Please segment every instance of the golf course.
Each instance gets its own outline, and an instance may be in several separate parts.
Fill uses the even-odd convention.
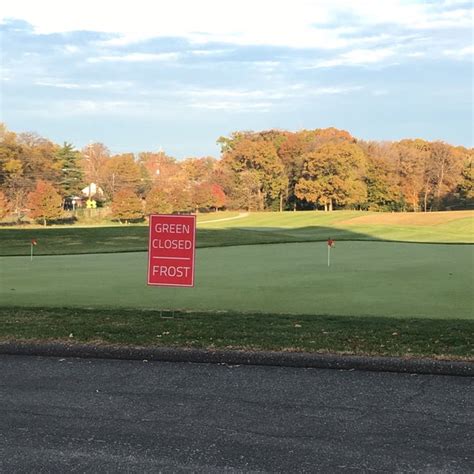
[[[90,227],[6,228],[0,230],[0,315],[2,339],[62,339],[82,335],[79,340],[141,344],[157,344],[205,347],[268,348],[290,350],[317,350],[361,353],[441,355],[471,358],[474,335],[473,299],[474,211],[419,213],[377,213],[350,211],[307,212],[265,213],[222,212],[198,215],[195,288],[150,287],[146,285],[148,229],[146,225]],[[419,342],[398,338],[402,326]],[[335,239],[329,266],[326,239]],[[96,329],[100,320],[102,325],[109,321],[110,329]],[[38,241],[31,260],[30,241]],[[330,339],[338,331],[327,329],[334,326],[339,332],[331,347]],[[417,325],[424,328],[422,333],[416,332]],[[398,343],[390,349],[393,339]]]

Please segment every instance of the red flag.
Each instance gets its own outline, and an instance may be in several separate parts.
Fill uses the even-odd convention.
[[[36,246],[37,244],[37,243],[36,239],[32,239],[31,241],[31,245],[32,245]]]
[[[328,247],[333,248],[335,245],[335,241],[330,238],[328,238],[327,243]]]

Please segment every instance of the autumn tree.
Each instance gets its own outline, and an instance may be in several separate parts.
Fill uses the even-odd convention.
[[[169,198],[168,194],[162,190],[158,188],[152,188],[150,192],[146,195],[146,209],[145,207],[146,214],[170,214],[173,212],[173,208]]]
[[[138,165],[143,169],[144,169],[148,180],[152,183],[152,186],[158,186],[162,188],[166,185],[166,183],[176,175],[181,173],[181,169],[175,158],[168,155],[165,152],[161,151],[159,152],[143,152],[138,154]]]
[[[135,193],[132,189],[121,189],[115,193],[112,203],[112,217],[119,220],[119,222],[125,221],[127,223],[131,220],[138,220],[143,218],[143,208],[142,201]]]
[[[130,189],[136,192],[141,184],[142,174],[139,166],[135,161],[133,154],[123,154],[111,157],[106,162],[102,170],[101,181],[104,191],[109,198],[113,200],[115,194],[118,190],[125,189]]]
[[[244,181],[248,181],[248,175],[253,176],[249,181],[253,184],[257,184],[256,190],[255,201],[257,210],[263,210],[268,201],[280,198],[280,211],[282,208],[283,194],[287,186],[288,181],[284,172],[284,167],[272,143],[264,141],[256,141],[245,139],[238,142],[235,147],[224,154],[223,161],[235,172],[239,174],[245,172],[247,176],[245,180],[241,180],[241,185],[244,185]]]
[[[0,192],[0,220],[4,218],[9,213],[10,209],[10,205],[5,195],[1,190]]]
[[[21,217],[21,213],[26,203],[27,196],[34,186],[34,183],[24,174],[23,152],[22,147],[17,143],[15,134],[8,131],[4,125],[1,129],[0,152],[0,185],[8,197],[12,210],[20,221]]]
[[[61,173],[62,163],[60,159],[57,155],[58,146],[49,140],[33,132],[21,133],[17,135],[17,143],[21,148],[20,158],[23,166],[23,175],[32,182],[36,182],[39,179],[53,183],[57,183],[60,179]]]
[[[248,201],[243,199],[238,188],[239,176],[226,164],[220,159],[216,164],[213,171],[211,179],[212,185],[218,186],[222,191],[225,197],[225,201],[224,205],[229,209],[242,209],[247,207]],[[218,207],[222,207],[219,204]]]
[[[168,195],[169,200],[173,209],[177,212],[188,212],[194,210],[195,208],[192,201],[192,192],[191,187],[188,182],[185,181],[182,176],[178,176],[174,179],[170,180],[166,187],[166,191]]]
[[[98,186],[102,187],[104,183],[102,181],[105,167],[110,157],[110,152],[104,144],[100,143],[92,143],[82,149],[81,154],[81,164],[83,171],[85,181],[89,186],[92,182]]]
[[[367,168],[364,179],[367,187],[367,202],[365,206],[368,210],[387,211],[396,211],[401,209],[403,204],[397,175],[394,164],[397,161],[393,159],[392,144],[388,142],[369,142],[359,141],[358,145],[364,152],[367,158]]]
[[[203,158],[188,158],[182,161],[180,165],[188,181],[192,183],[202,183],[210,181],[215,164],[216,160],[210,157],[205,157]]]
[[[214,206],[214,195],[212,191],[212,184],[204,182],[202,183],[193,184],[191,188],[191,202],[193,206],[196,213],[203,209],[207,210]]]
[[[341,143],[323,145],[317,152],[308,153],[305,157],[303,176],[296,186],[296,195],[301,199],[324,206],[325,210],[332,210],[334,204],[343,205],[365,203],[367,190],[363,179],[366,163],[365,157],[361,149],[356,144]]]
[[[396,183],[391,169],[389,164],[378,158],[373,157],[369,157],[367,161],[367,170],[364,179],[367,189],[367,202],[366,206],[368,210],[387,211],[392,211],[399,210],[401,206],[401,198],[399,188]]]
[[[474,207],[474,172],[473,165],[474,155],[474,151],[471,150],[470,152],[466,154],[464,164],[461,173],[461,177],[457,185],[455,192],[455,197],[456,201],[460,206],[470,208]]]
[[[218,184],[212,184],[211,186],[212,200],[212,205],[215,209],[216,211],[226,206],[227,202],[227,197],[222,187]]]
[[[34,219],[42,221],[44,226],[46,226],[48,221],[62,217],[62,199],[60,195],[56,190],[52,184],[39,180],[34,191],[30,192],[28,196],[28,200],[29,216]]]
[[[433,206],[436,210],[440,209],[443,196],[455,189],[456,185],[460,180],[463,165],[461,155],[455,152],[452,147],[442,142],[438,141],[430,144],[430,170],[432,171],[431,178],[433,190]]]
[[[303,172],[304,156],[309,150],[308,147],[308,141],[304,135],[300,133],[295,133],[288,135],[279,148],[278,154],[283,164],[288,181],[288,186],[286,192],[286,201],[295,211],[297,207],[297,198],[295,194],[295,187],[301,177]]]
[[[352,144],[356,143],[355,138],[347,131],[338,129],[334,127],[330,127],[328,128],[311,130],[309,131],[304,131],[303,134],[308,142],[310,143],[310,148],[314,151],[326,144],[333,144],[348,143]]]
[[[421,209],[427,210],[429,197],[432,190],[432,181],[431,170],[429,164],[429,144],[422,140],[402,140],[394,145],[394,149],[396,153],[397,157],[396,169],[399,177],[399,185],[404,201],[408,203],[410,208],[415,212]]]
[[[35,187],[37,180],[41,180],[56,183],[59,179],[61,171],[61,164],[55,155],[58,147],[50,141],[45,139],[34,133],[25,133],[17,134],[9,132],[4,125],[0,131],[0,183],[12,206],[12,211],[16,214],[18,221],[22,218],[29,194]]]

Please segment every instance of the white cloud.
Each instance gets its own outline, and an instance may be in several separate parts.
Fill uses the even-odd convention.
[[[173,61],[177,60],[180,56],[180,54],[175,52],[171,52],[167,53],[132,53],[120,55],[107,55],[99,56],[88,58],[88,62],[92,63],[105,62],[146,62],[169,61]]]
[[[133,83],[129,81],[106,81],[98,83],[91,83],[69,82],[59,80],[52,78],[45,78],[37,81],[33,83],[37,86],[57,88],[61,89],[78,90],[86,90],[103,89],[108,91],[117,90],[122,90],[127,89],[133,86]]]
[[[191,108],[208,110],[219,110],[231,112],[237,112],[254,111],[267,112],[272,108],[273,104],[270,102],[246,102],[224,101],[202,102],[197,101],[191,103],[190,106]]]
[[[193,50],[189,51],[192,55],[199,56],[205,56],[203,57],[210,56],[217,56],[225,54],[229,54],[235,50],[229,49],[213,49],[211,50]]]
[[[175,0],[171,2],[163,0],[136,0],[132,3],[126,0],[83,0],[79,2],[69,2],[62,0],[3,0],[1,18],[19,18],[31,23],[37,33],[51,33],[77,31],[93,31],[107,33],[113,36],[107,44],[117,46],[157,37],[182,37],[198,44],[221,42],[239,45],[267,45],[303,48],[319,48],[330,49],[354,46],[364,41],[363,35],[359,38],[350,38],[344,35],[352,29],[362,31],[378,26],[395,25],[402,29],[424,30],[446,28],[470,28],[472,21],[472,9],[461,5],[432,2],[420,2],[413,0],[363,0],[237,0]],[[340,18],[344,18],[344,28],[340,24]]]
[[[456,59],[466,59],[471,58],[472,60],[474,53],[474,45],[469,45],[465,47],[458,49],[449,49],[443,50],[443,55]]]
[[[104,100],[79,99],[75,100],[48,101],[47,106],[43,101],[39,101],[22,106],[17,106],[17,112],[30,116],[51,118],[52,115],[59,117],[94,116],[139,116],[143,115],[144,111],[148,113],[149,108],[148,104],[135,101],[125,100]]]
[[[217,110],[226,110],[230,112],[238,112],[246,110],[256,110],[267,111],[271,108],[279,104],[284,104],[286,100],[292,100],[325,95],[345,94],[351,92],[362,89],[360,86],[337,86],[327,87],[315,86],[308,84],[294,84],[283,87],[271,89],[214,89],[199,88],[191,89],[179,92],[178,95],[188,97],[189,101],[189,105],[193,108],[197,108]]]
[[[378,49],[356,49],[352,50],[330,59],[319,61],[314,65],[306,68],[326,68],[338,66],[358,66],[375,64],[395,56],[396,52],[394,48],[382,48]]]
[[[80,50],[80,48],[78,46],[70,44],[68,44],[63,47],[63,51],[68,54],[75,54],[79,52]]]

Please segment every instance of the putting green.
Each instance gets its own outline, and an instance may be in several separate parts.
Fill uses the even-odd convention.
[[[196,288],[162,288],[146,286],[146,253],[45,256],[30,262],[29,257],[0,257],[0,300],[2,306],[87,307],[107,307],[206,310],[259,311],[267,313],[287,313],[341,315],[364,315],[469,319],[473,317],[472,289],[473,247],[469,245],[441,245],[376,242],[339,242],[333,251],[331,268],[327,267],[326,244],[321,242],[246,246],[200,249],[196,252]]]

